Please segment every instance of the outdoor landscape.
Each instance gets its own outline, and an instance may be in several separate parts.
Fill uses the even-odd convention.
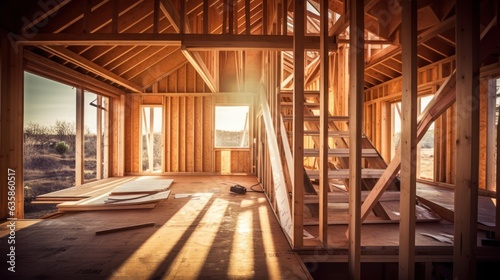
[[[71,187],[75,185],[75,124],[67,121],[57,121],[53,126],[46,126],[36,123],[30,123],[26,124],[24,134],[24,171],[25,205],[25,218],[39,218],[57,210],[55,204],[35,204],[31,201],[38,195],[44,194]],[[87,130],[85,134],[85,141],[84,145],[85,149],[85,180],[91,180],[96,178],[96,153],[97,149],[96,144],[96,135],[91,133]]]

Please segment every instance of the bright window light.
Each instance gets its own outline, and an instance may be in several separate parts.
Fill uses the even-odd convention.
[[[215,148],[249,148],[249,106],[245,105],[246,106],[216,106],[215,111]]]

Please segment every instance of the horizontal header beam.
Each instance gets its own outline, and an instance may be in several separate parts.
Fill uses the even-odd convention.
[[[226,50],[259,49],[264,50],[293,50],[293,36],[281,35],[245,35],[223,34],[122,34],[104,34],[100,33],[84,34],[35,34],[26,37],[12,33],[7,36],[9,36],[10,41],[16,44],[29,46],[78,45],[99,45],[103,46],[116,45],[128,45],[132,46],[143,45],[173,45],[182,46],[188,50],[215,50],[213,49]],[[304,36],[305,49],[319,49],[319,36]],[[330,36],[329,49],[336,50],[336,44],[334,38]]]

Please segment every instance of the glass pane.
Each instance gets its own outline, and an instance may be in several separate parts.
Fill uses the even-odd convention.
[[[75,156],[76,90],[72,87],[26,72],[24,78],[24,171],[25,193],[25,218],[38,218],[57,210],[54,204],[32,204],[31,200],[40,195],[74,186],[75,182]]]
[[[220,148],[249,148],[249,106],[216,106],[215,111],[215,147]]]
[[[434,177],[434,123],[432,123],[428,130],[421,140],[419,144],[420,165],[418,177],[425,179],[433,179]],[[426,96],[419,98],[420,104],[420,110],[419,114],[423,112],[428,105],[431,100],[432,100],[433,96]]]
[[[142,120],[141,124],[142,128],[142,135],[141,139],[142,153],[141,164],[142,172],[161,172],[162,170],[162,107],[147,107],[142,107],[142,112],[141,116]]]

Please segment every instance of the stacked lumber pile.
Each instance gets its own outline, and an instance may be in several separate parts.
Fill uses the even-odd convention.
[[[168,189],[174,181],[172,179],[156,178],[140,178],[142,179],[127,182],[118,186],[112,190],[94,197],[90,197],[77,201],[68,201],[58,204],[57,207],[59,212],[84,211],[109,210],[140,209],[149,209],[154,208],[162,201],[168,199],[170,192]]]

